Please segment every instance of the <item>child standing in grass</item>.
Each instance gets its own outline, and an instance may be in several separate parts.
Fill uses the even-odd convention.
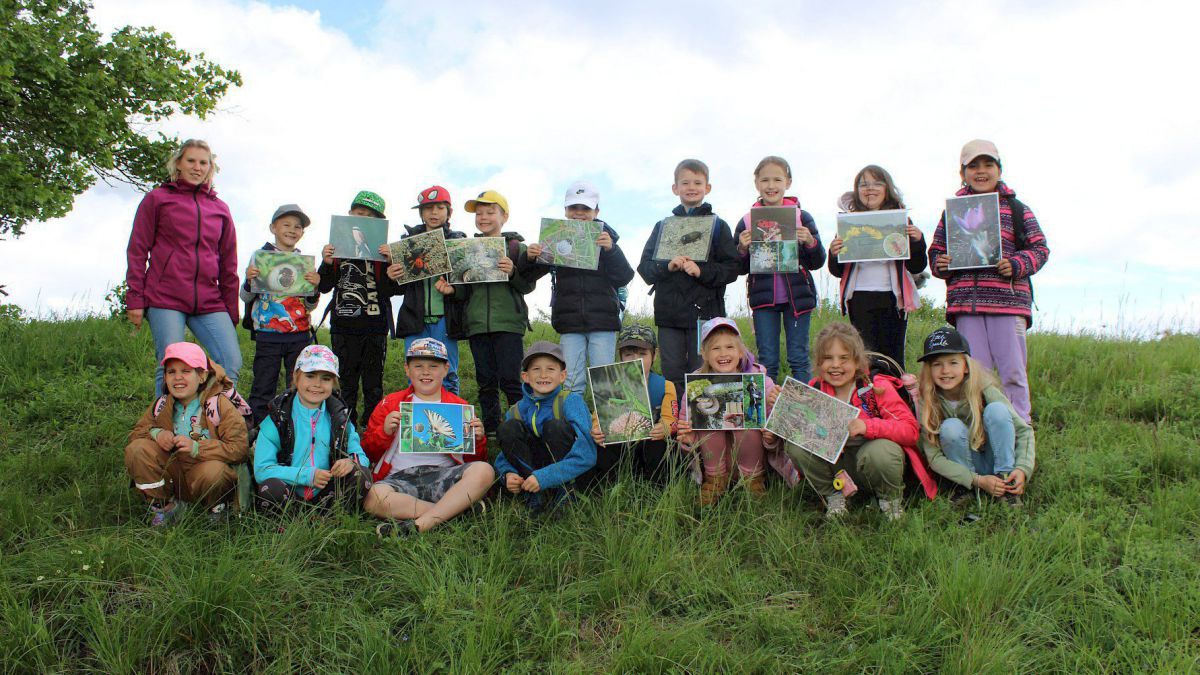
[[[763,496],[766,492],[766,468],[769,463],[791,486],[799,480],[796,470],[790,459],[780,451],[778,439],[754,428],[739,431],[709,430],[693,431],[687,405],[681,407],[678,425],[678,440],[685,451],[692,452],[698,448],[703,476],[699,500],[701,507],[715,504],[727,490],[734,463],[752,496]],[[701,340],[702,365],[696,373],[766,373],[765,368],[757,362],[741,340],[740,330],[735,322],[727,318],[719,317],[708,320],[702,327]],[[765,379],[767,393],[776,386],[768,375]],[[769,403],[762,416],[764,420],[770,415]],[[773,403],[774,398],[768,395],[768,401]]]
[[[621,325],[621,306],[617,291],[632,280],[634,272],[617,242],[619,238],[615,230],[597,218],[599,211],[599,196],[595,186],[585,181],[577,181],[567,189],[564,206],[566,219],[577,221],[597,221],[603,226],[596,243],[600,250],[597,270],[557,267],[536,261],[543,249],[540,243],[530,244],[525,255],[519,259],[518,270],[532,282],[548,273],[551,277],[551,325],[560,335],[560,341],[568,366],[567,388],[582,396],[587,386],[587,367],[612,363],[616,347],[616,335]]]
[[[918,426],[915,416],[897,391],[902,385],[898,379],[881,374],[871,378],[864,344],[856,329],[848,323],[835,322],[822,329],[815,342],[814,353],[817,374],[810,385],[859,409],[859,417],[849,423],[850,438],[837,462],[832,464],[791,443],[786,444],[787,451],[816,490],[826,500],[826,516],[833,519],[847,513],[846,497],[834,487],[834,478],[839,471],[845,470],[856,484],[877,496],[880,509],[890,520],[902,517],[902,502],[906,470],[911,470],[921,484],[928,498],[933,499],[936,494],[936,485],[922,456],[917,452]]]
[[[933,471],[956,484],[960,495],[968,488],[976,488],[1012,506],[1021,506],[1021,496],[1035,467],[1035,443],[1033,430],[1016,412],[1004,393],[996,386],[990,373],[970,357],[970,345],[957,330],[946,327],[937,329],[926,338],[919,381],[921,397],[921,448]]]
[[[989,140],[972,140],[964,146],[960,155],[960,175],[964,186],[955,195],[962,196],[995,192],[999,194],[1002,260],[993,268],[950,271],[947,247],[944,212],[936,228],[928,255],[934,261],[932,273],[947,282],[947,320],[958,329],[972,347],[974,358],[985,368],[997,370],[1004,390],[1016,411],[1026,422],[1030,421],[1031,409],[1027,372],[1026,330],[1032,322],[1032,289],[1030,277],[1043,267],[1050,255],[1046,239],[1032,210],[1017,200],[1015,192],[1001,180],[1001,164],[998,149]]]
[[[592,437],[599,449],[595,471],[598,477],[609,475],[624,458],[629,457],[635,475],[661,485],[667,481],[669,468],[666,456],[667,440],[675,435],[678,412],[678,401],[674,384],[651,370],[657,353],[657,340],[652,329],[646,326],[635,324],[623,327],[617,338],[618,362],[640,360],[643,364],[654,425],[650,432],[650,439],[604,446],[605,436],[600,427],[598,417],[593,420]]]
[[[442,276],[399,286],[397,293],[404,298],[396,319],[396,334],[405,338],[406,349],[420,338],[432,338],[444,344],[447,350],[449,370],[444,385],[448,391],[455,394],[459,392],[458,366],[459,358],[458,342],[449,336],[462,334],[462,305],[447,298],[453,291],[451,284]],[[464,233],[451,229],[450,219],[452,212],[450,192],[442,186],[434,185],[420,192],[417,206],[423,224],[408,228],[408,237],[442,228],[446,240],[466,238]],[[403,273],[404,265],[394,264],[388,268],[388,274],[393,280]]]
[[[266,416],[269,401],[276,395],[281,366],[286,374],[292,372],[296,359],[303,349],[314,341],[310,315],[319,300],[319,291],[307,297],[281,296],[268,293],[251,293],[251,281],[260,275],[260,270],[252,264],[246,269],[246,280],[241,289],[241,300],[247,305],[242,327],[248,328],[255,343],[253,366],[253,382],[249,399],[255,426]],[[297,245],[310,223],[309,218],[297,204],[285,204],[276,209],[269,227],[275,242],[264,243],[262,251],[299,252]],[[320,275],[312,270],[303,277],[315,287],[320,283]]]
[[[318,271],[322,280],[318,289],[322,294],[334,290],[334,295],[325,313],[332,313],[330,332],[332,349],[340,360],[342,391],[351,424],[359,421],[357,407],[360,384],[363,398],[363,419],[368,418],[383,395],[382,381],[388,337],[392,330],[391,298],[397,291],[395,284],[386,276],[384,262],[355,259],[334,259],[334,244],[324,246],[322,264]],[[364,190],[356,194],[348,215],[384,219],[385,203],[379,194]]]
[[[446,389],[443,383],[449,369],[449,355],[445,345],[436,339],[426,337],[414,340],[406,350],[405,371],[410,384],[408,388],[387,396],[373,412],[363,440],[364,449],[375,463],[374,476],[377,482],[368,494],[364,507],[370,513],[386,521],[376,528],[379,536],[408,535],[428,530],[462,513],[484,497],[494,480],[495,473],[487,462],[487,446],[481,420],[472,418],[471,426],[476,438],[475,455],[432,453],[401,453],[397,440],[402,417],[400,406],[406,402],[450,403],[467,406],[467,401]]]
[[[808,339],[811,314],[817,303],[816,288],[810,271],[818,269],[825,263],[825,251],[820,241],[814,219],[808,212],[800,209],[799,200],[785,194],[793,182],[789,163],[781,157],[769,156],[762,159],[754,171],[755,185],[760,197],[752,207],[795,207],[798,212],[796,233],[800,270],[795,273],[749,274],[747,278],[748,301],[751,308],[758,353],[769,377],[777,380],[780,362],[779,350],[781,327],[786,336],[787,358],[793,378],[804,381],[809,377]],[[739,223],[734,233],[741,264],[741,274],[750,272],[750,244],[752,240],[752,213],[747,213]]]
[[[167,346],[162,360],[165,394],[147,409],[130,434],[124,455],[127,472],[148,502],[152,528],[167,525],[184,512],[190,503],[202,502],[214,518],[221,515],[236,483],[236,473],[230,465],[245,461],[248,454],[247,428],[243,416],[250,410],[239,410],[233,384],[220,365],[209,361],[202,348],[193,343],[179,342]]]
[[[501,422],[500,391],[504,392],[510,406],[521,399],[520,364],[524,334],[529,327],[527,306],[523,297],[533,290],[535,284],[516,272],[516,263],[526,252],[519,233],[501,231],[509,216],[509,206],[505,197],[494,190],[487,190],[465,204],[465,211],[475,214],[477,237],[503,237],[507,254],[499,260],[498,267],[509,276],[507,281],[453,285],[451,295],[455,302],[465,303],[465,332],[469,339],[478,387],[482,420],[488,434],[494,434]]]
[[[715,214],[705,198],[712,188],[707,164],[695,159],[684,159],[675,168],[672,190],[681,202],[672,212],[673,217],[704,216],[713,218],[713,232],[707,262],[698,262],[681,255],[664,262],[655,259],[655,253],[663,225],[662,221],[657,222],[645,245],[637,271],[654,293],[654,322],[658,329],[661,346],[661,366],[664,377],[674,383],[677,391],[682,389],[685,374],[699,367],[702,361],[697,349],[697,322],[725,315],[725,287],[740,275],[741,265],[728,224]]]
[[[597,449],[589,435],[591,424],[590,413],[581,396],[565,388],[566,364],[561,347],[549,341],[537,341],[526,350],[521,365],[524,396],[509,411],[497,434],[502,451],[495,459],[495,467],[503,486],[513,495],[526,494],[526,503],[537,511],[556,506],[567,496],[574,481],[595,466]]]
[[[258,505],[266,511],[281,511],[291,503],[314,505],[326,510],[336,503],[352,513],[358,510],[369,486],[368,460],[362,449],[347,407],[337,395],[339,364],[335,354],[324,345],[310,345],[301,352],[296,361],[293,374],[293,388],[272,401],[256,441],[254,455],[254,473],[258,486]]]
[[[843,240],[836,236],[830,244],[828,266],[829,273],[840,279],[840,310],[860,332],[867,348],[889,356],[903,369],[905,364],[905,348],[908,313],[919,308],[919,298],[914,275],[920,274],[927,265],[926,246],[922,232],[909,221],[906,228],[910,246],[910,258],[906,260],[841,263],[837,257],[843,247]],[[875,165],[867,165],[855,176],[854,191],[844,195],[841,204],[844,210],[852,212],[905,209],[902,195],[885,169]]]

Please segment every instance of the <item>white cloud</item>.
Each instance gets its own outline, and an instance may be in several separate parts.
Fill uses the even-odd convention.
[[[370,36],[347,36],[311,12],[250,2],[101,2],[94,14],[104,30],[132,22],[170,31],[183,46],[241,71],[246,85],[227,96],[221,113],[206,122],[179,119],[168,131],[208,138],[220,156],[219,191],[234,211],[243,261],[267,237],[266,220],[276,204],[298,200],[317,221],[301,246],[313,251],[324,242],[324,218],[345,211],[355,190],[368,187],[384,194],[394,221],[416,223],[410,207],[417,189],[438,181],[455,194],[457,228],[473,230],[461,202],[488,186],[504,191],[514,209],[509,226],[534,240],[539,217],[561,214],[560,192],[574,177],[589,177],[603,185],[602,214],[622,233],[625,251],[635,265],[650,225],[675,204],[669,189],[673,165],[684,156],[701,157],[713,168],[712,204],[728,221],[736,221],[754,198],[750,170],[765,154],[781,154],[794,164],[794,191],[816,218],[826,243],[833,235],[835,202],[864,163],[882,163],[905,189],[915,222],[931,234],[944,200],[958,186],[955,164],[962,141],[980,136],[996,140],[1005,158],[1005,175],[1045,226],[1054,253],[1038,278],[1038,325],[1101,328],[1113,323],[1096,308],[1136,303],[1139,317],[1181,313],[1184,327],[1196,329],[1200,289],[1194,277],[1200,173],[1200,134],[1192,124],[1198,96],[1181,74],[1198,8],[1166,2],[1033,5],[922,2],[895,9],[881,2],[833,12],[761,2],[641,4],[619,0],[581,10],[544,2],[427,4],[390,3],[381,11]],[[139,196],[129,190],[97,188],[84,196],[66,219],[30,227],[27,237],[0,245],[10,291],[22,305],[56,309],[101,304],[105,288],[124,274],[124,244]],[[84,252],[89,262],[65,273],[45,261],[64,249]],[[640,279],[630,288],[635,307],[648,306]],[[740,282],[729,290],[730,306],[744,306]],[[549,292],[544,281],[532,304],[545,304]],[[837,292],[823,272],[818,287]]]

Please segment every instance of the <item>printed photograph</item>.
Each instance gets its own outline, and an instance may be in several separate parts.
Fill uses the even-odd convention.
[[[1002,253],[1001,244],[1001,231],[998,195],[993,193],[946,199],[945,229],[950,271],[993,267],[1000,262]]]
[[[765,428],[780,437],[801,447],[808,452],[830,463],[836,463],[842,452],[849,435],[848,424],[858,417],[859,409],[824,393],[789,376],[776,400]]]
[[[750,273],[783,273],[799,271],[798,247],[796,236],[799,211],[795,206],[787,207],[756,207],[751,210],[750,223],[751,241],[750,250]]]
[[[451,269],[447,278],[451,284],[461,284],[503,282],[508,280],[508,275],[498,268],[500,259],[505,255],[505,240],[501,237],[470,237],[463,239],[446,239],[445,244]]]
[[[451,270],[443,231],[440,227],[434,230],[410,236],[389,244],[391,255],[391,265],[403,265],[403,275],[394,280],[401,285],[445,274],[450,274]]]
[[[471,454],[475,452],[475,437],[470,425],[474,414],[473,406],[447,403],[403,402],[400,406],[401,420],[398,437],[398,452],[405,453]]]
[[[543,218],[538,242],[544,247],[537,261],[543,264],[581,269],[594,270],[598,269],[600,247],[595,243],[602,231],[602,224],[597,221],[582,221],[567,219],[551,219]]]
[[[659,261],[668,261],[679,256],[685,256],[696,262],[704,262],[708,260],[715,220],[713,216],[674,217],[663,220],[655,250],[655,259]]]
[[[335,215],[331,217],[331,225],[329,241],[335,248],[334,258],[343,259],[356,259],[386,262],[386,257],[379,253],[379,247],[388,242],[388,220],[368,217]]]
[[[654,422],[646,383],[643,360],[638,359],[603,366],[589,367],[588,374],[593,400],[593,405],[601,428],[605,436],[605,445],[648,439]]]
[[[843,240],[843,247],[838,256],[838,262],[847,263],[892,260],[907,260],[910,256],[910,240],[907,235],[907,210],[884,210],[866,212],[840,213],[837,217],[838,236]]]
[[[765,422],[765,375],[761,373],[747,374],[691,374],[685,375],[686,404],[693,430],[728,430],[761,429]]]
[[[317,289],[303,277],[306,273],[315,271],[315,256],[289,252],[257,250],[253,256],[253,266],[259,269],[259,275],[250,281],[250,289],[252,293],[280,296],[311,296]]]

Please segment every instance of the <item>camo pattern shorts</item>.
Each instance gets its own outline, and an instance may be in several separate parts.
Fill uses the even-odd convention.
[[[466,463],[452,467],[422,466],[411,467],[392,472],[385,478],[376,483],[390,487],[401,493],[426,502],[435,503],[441,499],[451,487],[462,478],[468,466]]]

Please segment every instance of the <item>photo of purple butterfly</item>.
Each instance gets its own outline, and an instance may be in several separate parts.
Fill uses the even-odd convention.
[[[996,266],[1001,260],[1001,236],[998,194],[991,193],[946,199],[946,230],[947,252],[950,257],[949,270],[975,269]]]

